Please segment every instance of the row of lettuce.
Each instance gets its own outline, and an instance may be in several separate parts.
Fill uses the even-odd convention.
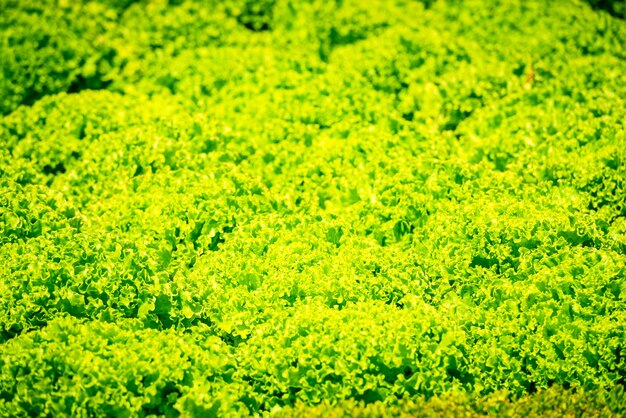
[[[581,409],[601,416],[622,413],[625,376],[626,218],[625,154],[626,24],[579,1],[427,2],[349,1],[203,2],[195,1],[35,2],[3,0],[1,89],[0,154],[0,416],[199,416],[280,413],[292,416],[434,414],[446,408],[468,416],[485,413],[566,414]]]

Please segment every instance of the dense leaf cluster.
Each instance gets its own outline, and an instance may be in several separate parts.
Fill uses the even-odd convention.
[[[459,414],[623,414],[626,351],[626,23],[581,1],[383,0],[240,0],[218,1],[170,0],[0,0],[0,416],[231,416],[282,412],[288,416],[434,414],[449,409]]]
[[[626,412],[624,408],[625,402],[623,388],[612,391],[597,390],[573,392],[553,387],[547,390],[513,400],[504,392],[497,392],[481,397],[474,397],[465,393],[450,393],[443,397],[435,397],[425,400],[421,398],[402,401],[398,405],[389,406],[381,403],[361,404],[352,400],[340,402],[336,405],[321,404],[313,407],[302,404],[282,410],[275,416],[280,417],[304,417],[308,418],[319,417],[341,418],[346,416],[364,418],[400,417],[405,418],[417,417],[428,418],[483,418],[487,416],[508,417],[551,417],[556,418],[582,416],[607,417],[614,416],[623,416]]]

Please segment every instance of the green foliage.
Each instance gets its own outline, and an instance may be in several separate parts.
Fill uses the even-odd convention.
[[[79,4],[75,2],[47,0],[41,1],[29,1],[1,0],[0,5],[1,12],[0,21],[0,53],[2,57],[2,70],[0,74],[0,114],[9,112],[21,104],[29,105],[48,94],[69,91],[79,91],[86,88],[96,89],[105,87],[109,81],[107,77],[115,52],[107,43],[102,35],[115,24],[115,14],[97,3]]]
[[[345,401],[333,406],[322,404],[312,407],[300,404],[293,408],[287,408],[275,415],[279,417],[388,417],[462,417],[483,417],[487,416],[510,417],[530,416],[535,417],[555,417],[574,416],[597,417],[616,417],[624,415],[625,396],[622,387],[609,392],[598,390],[573,392],[555,388],[551,388],[532,395],[528,395],[512,400],[506,392],[499,392],[483,397],[471,397],[464,393],[449,394],[444,397],[434,397],[427,400],[419,399],[398,402],[391,406],[378,403],[364,404],[352,401]]]
[[[287,416],[480,416],[488,413],[504,416],[619,416],[624,414],[626,293],[626,23],[579,1],[293,1],[0,1],[0,341],[0,416],[241,416],[277,413]]]
[[[604,10],[612,15],[623,19],[626,18],[626,2],[623,0],[586,0],[593,8],[598,9]]]
[[[226,404],[230,413],[243,406],[227,399],[237,399],[237,392],[246,389],[228,383],[235,368],[225,343],[215,337],[197,339],[188,335],[177,335],[166,331],[140,330],[131,322],[112,324],[93,322],[85,324],[72,319],[51,321],[42,332],[31,333],[6,343],[2,346],[0,390],[3,402],[0,406],[0,413],[6,416],[103,416],[129,417],[150,414],[166,416],[179,416],[181,408],[193,410],[201,399],[209,397],[204,403],[207,410],[219,411],[221,404]],[[198,398],[187,398],[188,393],[200,392]],[[195,335],[203,334],[201,329]]]

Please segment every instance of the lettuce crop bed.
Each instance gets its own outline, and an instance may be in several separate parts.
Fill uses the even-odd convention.
[[[227,0],[0,0],[0,417],[293,416],[621,416],[626,414],[626,10],[622,1],[540,0]]]

